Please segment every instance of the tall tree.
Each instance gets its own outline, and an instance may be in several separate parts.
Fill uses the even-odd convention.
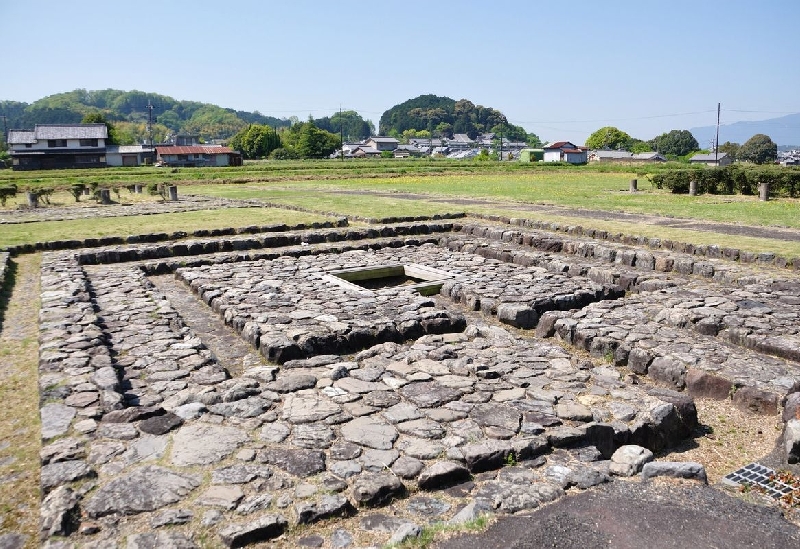
[[[688,130],[671,130],[671,131],[660,135],[647,143],[658,152],[666,155],[679,156],[684,156],[692,152],[700,149],[698,142]]]
[[[339,136],[318,128],[311,122],[305,122],[299,132],[295,148],[300,157],[305,158],[325,158],[342,145]]]
[[[279,136],[275,130],[266,125],[253,124],[248,127],[241,130],[231,138],[229,145],[233,148],[242,152],[243,156],[248,159],[264,158],[269,156],[272,151],[281,147],[281,141]]]
[[[106,124],[108,135],[107,144],[117,145],[121,143],[120,137],[117,133],[113,124],[107,121],[102,113],[95,111],[84,116],[80,123],[87,124]]]
[[[758,164],[770,163],[775,161],[777,157],[777,146],[770,137],[764,134],[756,134],[742,144],[738,152],[738,159],[742,161]]]
[[[738,159],[738,155],[741,145],[737,143],[727,141],[718,147],[719,152],[727,154],[730,158],[734,161]]]
[[[585,145],[590,148],[595,150],[614,149],[627,149],[630,145],[632,139],[630,135],[623,131],[611,126],[607,126],[599,129],[592,133],[587,139]]]

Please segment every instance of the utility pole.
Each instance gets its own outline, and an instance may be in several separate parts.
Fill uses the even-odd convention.
[[[715,166],[718,166],[718,159],[719,137],[720,116],[721,104],[722,103],[718,103],[717,114],[716,136],[715,139]]]
[[[344,155],[343,144],[344,146],[343,137],[343,124],[341,104],[340,105],[339,113],[340,115],[339,121],[340,125],[340,157],[342,162],[344,162]]]
[[[153,107],[149,99],[146,107],[148,110],[148,121],[147,130],[149,135],[150,141],[150,146],[151,150],[154,146],[153,129],[152,119]]]
[[[503,128],[505,120],[505,117],[502,117],[500,123],[500,142],[499,157],[499,161],[503,161]]]
[[[8,146],[8,135],[7,120],[7,116],[5,115],[0,115],[0,116],[3,120],[3,124],[4,132],[3,134],[4,140],[5,145]]]

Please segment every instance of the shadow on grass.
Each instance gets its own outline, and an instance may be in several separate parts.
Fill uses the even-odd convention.
[[[14,287],[16,282],[18,270],[18,266],[13,260],[9,259],[7,263],[3,278],[3,283],[1,288],[0,286],[0,332],[3,331],[8,308],[10,303]]]

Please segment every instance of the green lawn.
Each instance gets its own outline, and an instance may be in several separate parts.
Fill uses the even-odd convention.
[[[96,181],[103,187],[133,182],[170,181],[179,185],[179,195],[197,194],[241,199],[255,198],[282,205],[295,206],[325,214],[367,217],[412,216],[462,212],[490,213],[556,221],[615,232],[691,242],[736,247],[752,251],[772,251],[791,257],[800,257],[800,244],[782,241],[728,236],[712,232],[666,228],[642,222],[626,223],[616,220],[585,219],[570,213],[568,209],[585,209],[646,214],[748,225],[800,228],[800,200],[783,198],[762,202],[751,196],[704,195],[692,197],[657,189],[643,176],[627,171],[623,167],[595,166],[578,167],[412,160],[408,161],[340,162],[325,161],[252,163],[239,168],[180,169],[128,168],[101,170],[63,170],[51,172],[0,172],[0,184],[13,182],[21,186],[50,186],[66,189],[74,181]],[[286,210],[236,210],[176,214],[0,226],[0,246],[55,239],[78,238],[261,224],[307,222],[321,219],[320,215],[301,214]],[[525,211],[525,204],[550,206],[550,211]],[[631,178],[639,179],[639,193],[628,193]],[[130,200],[147,200],[153,198],[138,195]],[[123,200],[127,200],[128,191],[122,191]]]
[[[324,210],[346,208],[341,213],[354,214],[364,209],[397,208],[410,213],[394,213],[390,215],[418,215],[427,211],[428,207],[408,200],[331,194],[331,191],[356,191],[360,189],[387,193],[396,192],[423,194],[431,198],[478,198],[514,202],[556,205],[575,208],[628,212],[742,224],[800,228],[800,200],[784,198],[761,202],[756,197],[736,195],[704,195],[692,197],[657,189],[646,180],[639,179],[639,193],[628,193],[629,181],[637,175],[629,173],[605,173],[594,171],[553,171],[526,173],[422,176],[416,175],[390,178],[346,179],[284,183],[229,185],[202,185],[186,192],[234,198],[256,198]],[[470,206],[460,205],[455,211],[468,211]]]
[[[208,229],[265,225],[284,223],[289,225],[318,222],[332,219],[326,216],[273,208],[230,208],[217,210],[205,210],[182,213],[72,220],[0,225],[0,247],[45,241],[72,239],[96,238],[108,236],[125,236],[138,234],[183,231],[188,232],[199,229]]]

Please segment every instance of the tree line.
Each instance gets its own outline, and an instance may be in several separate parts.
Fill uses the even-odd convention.
[[[687,130],[674,130],[662,134],[647,141],[635,138],[615,127],[607,126],[594,131],[587,139],[585,145],[591,149],[598,150],[626,150],[634,153],[651,152],[657,152],[672,160],[688,159],[692,155],[699,152],[703,152],[694,136]],[[777,157],[777,145],[765,134],[756,134],[743,144],[726,142],[718,147],[718,152],[727,154],[731,159],[758,164],[774,162]]]

